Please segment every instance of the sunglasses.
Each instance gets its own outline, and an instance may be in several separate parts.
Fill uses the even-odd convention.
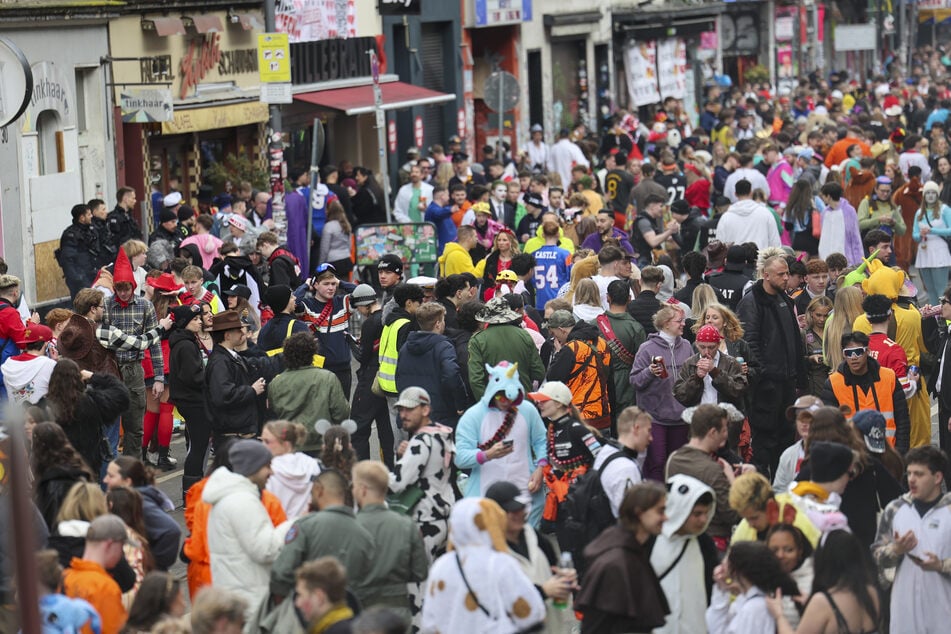
[[[856,358],[862,356],[866,351],[866,347],[855,347],[851,348],[843,348],[843,356],[846,358]]]
[[[330,263],[322,263],[316,267],[315,272],[316,274],[320,274],[329,271],[336,273],[336,268]]]

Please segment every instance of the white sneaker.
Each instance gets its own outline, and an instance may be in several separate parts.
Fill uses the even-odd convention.
[[[147,455],[147,459],[150,464],[154,465],[158,463],[159,457],[158,452],[153,452],[149,451]]]

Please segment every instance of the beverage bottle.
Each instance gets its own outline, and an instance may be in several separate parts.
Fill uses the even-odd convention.
[[[575,569],[574,565],[573,558],[570,552],[565,551],[560,554],[559,561],[559,572],[563,574],[568,574],[573,573]],[[557,599],[553,599],[553,606],[558,609],[563,609],[567,608],[568,602]]]

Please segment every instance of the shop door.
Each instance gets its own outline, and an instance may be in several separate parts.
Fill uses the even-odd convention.
[[[445,44],[450,34],[449,23],[426,23],[422,25],[421,43],[419,54],[422,66],[423,88],[445,92],[454,92],[454,88],[448,87],[446,77],[446,51],[449,47]],[[423,107],[424,148],[436,143],[445,145],[447,141],[445,121],[445,106],[437,105]],[[450,53],[450,62],[454,62],[455,58]]]

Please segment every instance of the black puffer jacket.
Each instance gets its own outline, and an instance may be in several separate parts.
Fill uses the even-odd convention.
[[[255,357],[242,355],[237,357],[220,345],[216,345],[210,354],[205,371],[204,383],[213,431],[217,433],[257,433],[259,425],[258,398],[251,385],[257,378],[262,377],[269,382],[282,368],[283,357]]]
[[[764,281],[760,280],[753,285],[752,289],[737,305],[737,314],[745,330],[744,338],[749,345],[750,351],[749,365],[756,370],[760,379],[785,381],[794,378],[803,389],[806,383],[805,351],[793,308],[793,300],[783,293],[770,295],[763,288]]]

